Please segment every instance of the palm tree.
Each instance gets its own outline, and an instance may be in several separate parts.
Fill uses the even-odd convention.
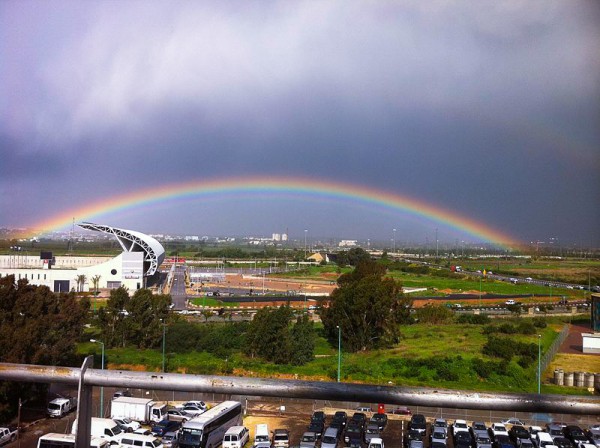
[[[81,275],[77,275],[75,279],[77,283],[78,289],[77,287],[78,292],[82,292],[84,285],[87,279],[87,277],[83,274],[79,274]]]
[[[96,275],[91,278],[95,292],[95,296],[99,295],[98,294],[99,282],[101,277],[100,275]]]

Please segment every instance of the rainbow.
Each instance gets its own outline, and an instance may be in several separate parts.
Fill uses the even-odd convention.
[[[90,220],[98,216],[175,199],[187,199],[236,194],[269,194],[280,193],[319,198],[352,201],[383,207],[395,211],[399,210],[430,219],[484,241],[507,247],[519,244],[517,240],[485,224],[429,203],[392,192],[360,185],[318,180],[298,177],[238,177],[225,179],[196,181],[169,184],[119,195],[78,208],[69,210],[34,225],[34,228],[44,232],[61,229],[70,225],[73,218],[79,221]]]

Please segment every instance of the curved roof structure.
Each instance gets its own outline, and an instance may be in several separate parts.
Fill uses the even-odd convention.
[[[94,224],[94,223],[85,222],[77,225],[85,229],[97,231],[111,234],[115,236],[124,251],[129,252],[144,252],[144,276],[150,276],[154,274],[164,259],[165,255],[164,247],[155,239],[143,233],[129,230],[121,229],[110,226]]]

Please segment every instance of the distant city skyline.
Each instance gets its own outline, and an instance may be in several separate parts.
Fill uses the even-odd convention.
[[[289,231],[290,237],[303,239],[305,228],[311,237],[422,242],[430,240],[503,241],[520,243],[557,238],[560,244],[600,248],[600,127],[600,57],[600,7],[590,1],[498,1],[490,5],[475,1],[375,3],[362,1],[232,2],[115,2],[62,0],[38,1],[8,0],[0,3],[0,160],[0,227],[34,227],[41,223],[90,220],[149,233],[240,235]],[[177,185],[202,185],[213,182],[238,183],[235,189],[175,195],[159,199],[153,194]],[[306,188],[261,190],[242,186],[246,179],[304,179]],[[116,199],[145,192],[149,194],[119,208],[98,206]],[[308,192],[310,185],[347,185],[349,193],[332,194],[326,187]]]

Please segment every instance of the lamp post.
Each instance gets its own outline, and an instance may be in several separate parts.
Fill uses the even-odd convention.
[[[101,345],[101,370],[104,370],[104,360],[105,344],[101,341],[94,339],[90,339],[90,342],[95,343],[97,343]],[[104,396],[103,392],[104,390],[103,386],[101,386],[100,391],[100,415],[101,419],[104,416],[103,411],[103,404]]]
[[[394,228],[393,231],[393,236],[394,234],[393,241],[393,251],[395,254],[396,250],[396,228]]]
[[[338,329],[338,365],[337,376],[337,380],[338,384],[340,382],[341,366],[341,329],[339,325],[335,327]]]
[[[305,259],[306,261],[307,253],[307,229],[304,229],[304,243]]]
[[[541,394],[541,334],[538,334],[538,394]]]
[[[164,374],[165,370],[165,352],[166,332],[166,324],[161,318],[162,327],[163,325],[162,350],[162,371]]]

